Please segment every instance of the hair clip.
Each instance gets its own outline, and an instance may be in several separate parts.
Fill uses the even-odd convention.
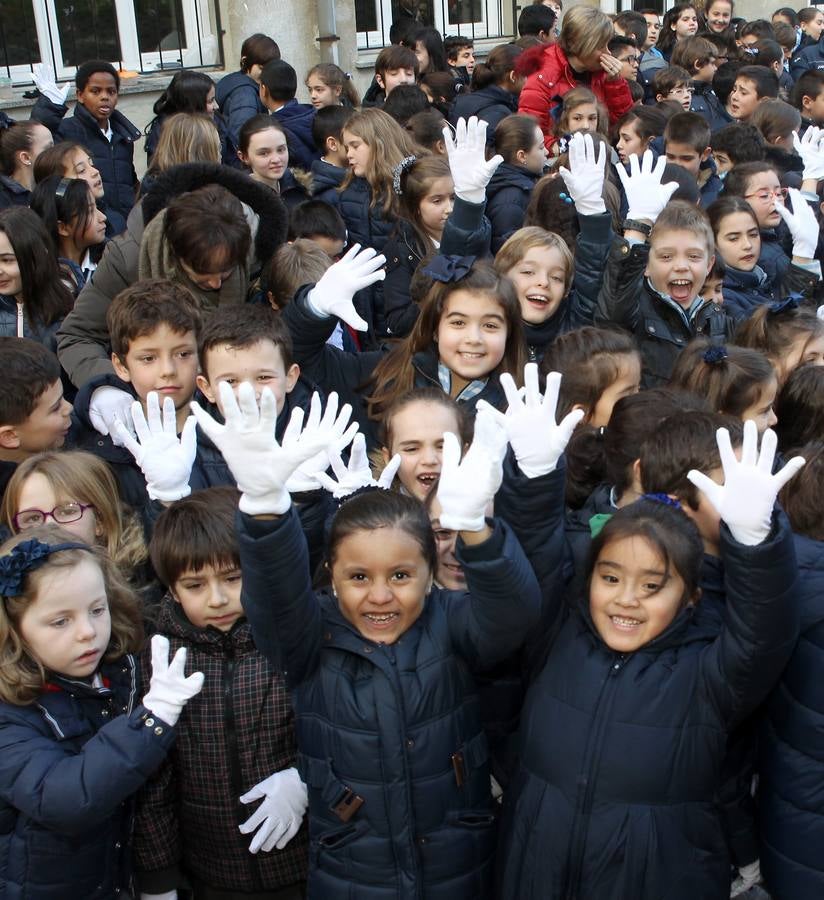
[[[347,72],[345,72],[344,75],[346,80],[350,80],[353,78],[352,77],[351,73]]]
[[[727,348],[723,345],[714,345],[707,348],[703,354],[702,357],[705,362],[710,365],[720,364],[728,358]]]
[[[437,255],[422,269],[422,273],[441,283],[447,283],[461,280],[468,274],[475,261],[476,256]]]
[[[62,177],[55,191],[55,196],[62,199],[64,196],[72,180],[75,180],[66,177]]]
[[[565,192],[560,192],[559,197],[564,203],[569,205],[574,204],[574,200]]]
[[[401,177],[417,160],[416,156],[412,155],[403,158],[393,169],[393,191],[397,196],[401,196],[403,192],[401,184]]]
[[[796,309],[800,304],[801,296],[796,293],[792,293],[782,300],[773,302],[768,305],[768,310],[767,315],[770,316],[779,314]]]
[[[20,543],[13,547],[9,554],[0,557],[0,595],[7,597],[19,596],[22,592],[24,578],[27,573],[43,565],[51,554],[64,550],[73,549],[84,549],[91,552],[91,546],[78,542],[70,542],[55,544],[47,544],[36,539],[32,539]]]
[[[649,493],[642,495],[641,499],[675,508],[680,510],[682,508],[680,502],[667,494],[661,493]]]

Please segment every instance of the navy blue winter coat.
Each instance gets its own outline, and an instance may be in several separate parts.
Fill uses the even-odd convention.
[[[506,795],[500,846],[499,897],[523,900],[697,900],[727,900],[730,883],[729,857],[717,801],[729,731],[760,703],[777,679],[792,650],[798,632],[796,560],[788,525],[779,518],[767,540],[755,547],[737,544],[723,525],[721,543],[727,594],[726,621],[722,632],[687,606],[654,641],[627,656],[610,651],[596,631],[586,601],[569,610],[558,604],[556,631],[544,667],[529,690],[522,715],[520,769]]]
[[[518,96],[496,85],[492,85],[467,93],[460,93],[456,98],[450,111],[449,122],[454,126],[460,117],[467,119],[474,115],[488,123],[487,134],[487,143],[494,144],[494,131],[500,121],[504,118],[518,112]]]
[[[792,656],[767,704],[760,737],[760,775],[759,804],[761,836],[761,869],[771,895],[777,900],[799,900],[824,896],[824,741],[824,554],[824,543],[799,535],[794,535],[799,572],[798,596],[801,618],[801,635]]]
[[[792,57],[790,63],[790,75],[794,81],[798,81],[799,77],[806,71],[813,69],[824,69],[824,38],[820,38],[818,42],[809,44],[799,49]]]
[[[100,667],[106,688],[96,689],[87,683],[53,675],[37,701],[25,707],[0,702],[0,896],[7,900],[54,900],[72,898],[87,900],[115,900],[130,884],[131,797],[160,766],[172,744],[175,730],[154,717],[139,703],[136,660],[129,656]]]
[[[111,142],[106,138],[93,117],[81,104],[77,103],[71,116],[65,116],[69,108],[65,105],[58,105],[41,96],[32,109],[31,118],[40,121],[52,131],[56,141],[61,140],[73,141],[81,144],[88,149],[103,181],[104,193],[107,208],[115,210],[126,220],[134,202],[138,181],[134,167],[134,143],[141,138],[141,131],[121,113],[116,108],[110,118],[110,126],[113,132]]]
[[[312,190],[313,198],[338,206],[339,200],[338,189],[346,174],[346,169],[328,163],[321,159],[317,159],[312,162],[310,170],[312,177]]]
[[[492,253],[496,254],[505,241],[517,230],[522,227],[532,191],[540,176],[520,166],[506,163],[502,163],[493,175],[486,189],[487,205],[486,213],[492,227],[492,236],[491,247]]]
[[[258,114],[265,114],[267,110],[260,100],[258,83],[245,72],[239,71],[228,74],[217,82],[215,96],[222,115],[226,123],[228,133],[236,147],[237,146],[240,128],[249,119]]]
[[[0,209],[16,206],[28,206],[30,201],[31,191],[27,188],[20,184],[10,176],[0,175]]]
[[[739,319],[748,318],[759,305],[780,300],[782,296],[794,292],[812,297],[818,280],[815,275],[791,263],[788,267],[783,278],[774,281],[757,265],[750,273],[727,266],[723,283],[724,308],[732,315]]]
[[[316,111],[314,107],[309,104],[299,103],[296,99],[292,99],[271,115],[283,126],[286,131],[290,165],[309,171],[314,160],[320,158],[320,152],[316,149],[314,139],[312,135],[312,127]]]
[[[293,510],[279,520],[261,521],[239,514],[238,530],[244,581],[243,602],[257,647],[285,673],[292,690],[298,746],[298,768],[309,789],[310,867],[307,892],[310,900],[350,897],[366,900],[473,900],[491,897],[496,817],[490,794],[487,742],[483,733],[473,669],[491,664],[514,652],[538,620],[539,588],[521,549],[506,525],[496,521],[491,537],[478,546],[457,548],[467,580],[468,593],[431,590],[418,620],[393,645],[376,644],[362,636],[342,614],[332,594],[312,591],[303,537]]]
[[[693,89],[693,94],[690,111],[698,113],[704,117],[708,123],[712,132],[716,131],[729,124],[733,121],[712,88],[712,85],[705,82],[693,80],[691,84]]]

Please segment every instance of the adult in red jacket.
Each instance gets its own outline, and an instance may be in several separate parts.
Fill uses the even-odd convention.
[[[609,112],[610,124],[616,121],[633,105],[627,81],[620,76],[621,63],[608,52],[607,44],[614,34],[612,24],[608,17],[598,9],[579,4],[565,13],[561,33],[557,43],[533,48],[523,53],[517,62],[516,71],[528,77],[520,95],[518,112],[534,116],[542,129],[547,149],[551,150],[556,140],[551,111],[568,91],[580,85],[589,88]]]

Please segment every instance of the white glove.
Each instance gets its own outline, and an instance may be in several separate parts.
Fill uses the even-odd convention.
[[[158,894],[141,892],[140,895],[140,900],[178,900],[178,894],[177,890],[172,890]]]
[[[286,482],[286,489],[291,494],[296,494],[320,490],[324,487],[316,475],[320,472],[325,472],[331,465],[330,456],[334,453],[340,454],[352,441],[359,429],[358,423],[351,423],[341,437],[330,445],[301,464]]]
[[[344,464],[339,452],[329,453],[329,460],[337,481],[329,476],[323,471],[316,472],[315,477],[325,489],[337,499],[341,499],[364,487],[375,487],[388,490],[391,486],[401,462],[401,457],[397,454],[390,460],[377,481],[373,477],[366,449],[365,437],[361,432],[354,436],[348,466]]]
[[[498,418],[506,433],[520,469],[527,478],[535,478],[554,471],[576,427],[586,413],[582,410],[574,410],[567,414],[560,424],[556,424],[556,409],[562,374],[555,372],[549,373],[546,380],[546,391],[542,398],[539,387],[538,364],[527,363],[524,370],[525,390],[519,391],[510,373],[504,373],[499,377],[509,404],[506,416],[495,410],[482,400],[478,401],[478,408],[487,408]]]
[[[627,219],[646,220],[654,223],[678,187],[677,182],[661,183],[667,160],[663,154],[655,161],[651,150],[646,150],[640,162],[636,153],[629,156],[629,174],[620,162],[615,167],[627,198],[628,208]]]
[[[131,411],[135,399],[133,394],[111,386],[103,386],[94,390],[91,397],[89,407],[89,417],[91,425],[98,433],[111,436],[113,443],[117,446],[123,446],[122,442],[115,433],[114,424],[119,421],[127,428],[133,430]]]
[[[170,644],[167,637],[155,634],[151,640],[152,674],[147,694],[143,697],[143,704],[151,713],[171,727],[175,725],[186,703],[200,692],[203,686],[204,678],[203,673],[197,672],[185,677],[184,673],[187,655],[187,648],[179,647],[170,664],[168,660]]]
[[[819,237],[819,225],[814,213],[805,199],[797,189],[789,188],[789,195],[792,202],[792,212],[781,203],[776,203],[776,209],[787,225],[792,237],[793,247],[793,256],[805,259],[814,259]]]
[[[736,541],[745,545],[754,546],[763,542],[770,533],[772,514],[779,491],[800,469],[806,462],[802,457],[794,457],[777,474],[771,474],[777,443],[776,433],[769,429],[763,433],[760,456],[757,447],[757,429],[754,420],[744,422],[744,431],[740,463],[732,449],[728,429],[720,428],[717,432],[717,442],[724,474],[724,484],[720,485],[696,470],[691,470],[687,475],[688,480],[705,495],[727,525]]]
[[[368,323],[360,317],[355,308],[352,300],[357,291],[385,278],[385,271],[382,267],[386,260],[372,248],[367,247],[362,250],[359,244],[355,244],[340,260],[329,267],[307,296],[307,306],[312,313],[321,318],[337,317],[358,331],[367,331]]]
[[[462,461],[460,440],[451,432],[444,432],[442,466],[437,492],[437,497],[442,509],[440,520],[442,527],[448,530],[478,532],[484,529],[486,509],[500,486],[503,478],[503,465],[507,444],[506,433],[496,416],[491,414],[489,408],[480,407],[477,411],[473,440]]]
[[[443,135],[456,197],[470,203],[479,204],[486,200],[486,188],[494,173],[503,160],[502,155],[496,155],[486,161],[486,140],[487,122],[473,115],[467,122],[464,118],[458,118],[454,139],[449,126],[444,126]]]
[[[351,406],[345,405],[338,415],[338,399],[335,393],[329,395],[326,409],[321,416],[321,403],[317,394],[313,395],[306,425],[302,430],[304,414],[300,406],[294,410],[280,445],[275,438],[277,411],[275,398],[269,388],[262,390],[259,410],[256,402],[254,388],[246,381],[238,387],[239,406],[231,387],[225,381],[218,385],[225,417],[225,425],[218,424],[196,401],[190,406],[200,426],[221,452],[242,493],[238,508],[250,515],[270,514],[281,515],[288,511],[291,501],[285,484],[301,463],[338,441],[346,430],[351,414]]]
[[[592,135],[579,132],[573,135],[568,146],[569,164],[571,168],[560,167],[559,172],[579,215],[593,215],[604,213],[606,209],[602,194],[605,175],[606,155],[605,145],[599,142],[599,148],[597,160]]]
[[[802,180],[812,179],[819,180],[824,179],[824,129],[811,126],[805,131],[804,135],[800,140],[797,132],[793,132],[793,143],[796,153],[801,157],[803,164]]]
[[[149,498],[165,502],[172,502],[190,495],[189,481],[197,450],[196,421],[192,415],[187,418],[179,440],[176,429],[176,411],[171,397],[164,398],[162,420],[157,392],[151,391],[147,397],[148,424],[140,403],[135,401],[132,406],[132,418],[137,436],[137,440],[118,420],[114,424],[114,432],[133,456],[144,475]]]
[[[48,63],[37,63],[32,66],[32,78],[39,92],[49,100],[58,105],[65,105],[70,85],[67,83],[62,87],[57,86],[54,71]]]
[[[294,767],[275,773],[255,786],[239,798],[242,803],[247,804],[259,799],[263,801],[249,819],[239,826],[240,833],[247,834],[258,829],[251,842],[249,849],[253,855],[262,849],[267,852],[275,848],[281,851],[299,831],[308,803],[308,790]]]
[[[761,881],[760,864],[760,860],[756,861],[739,869],[738,874],[731,887],[730,897],[734,898],[744,893]]]

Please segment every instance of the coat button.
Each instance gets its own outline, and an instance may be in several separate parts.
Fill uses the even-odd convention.
[[[154,719],[150,717],[145,720],[145,723],[146,727],[152,727],[155,723]]]
[[[154,733],[159,736],[163,733],[163,728],[159,726],[154,728]]]
[[[654,325],[649,325],[648,327],[648,331],[653,334],[656,333],[656,329]]]
[[[121,849],[121,842],[117,841],[114,845],[117,850]]]
[[[103,709],[101,712],[101,716],[104,717],[108,717],[109,713],[110,712],[106,709]]]
[[[363,648],[363,652],[367,654],[371,654],[373,652],[373,648],[368,645],[364,645]]]
[[[407,739],[406,744],[408,748],[413,748],[415,743],[413,739]]]

